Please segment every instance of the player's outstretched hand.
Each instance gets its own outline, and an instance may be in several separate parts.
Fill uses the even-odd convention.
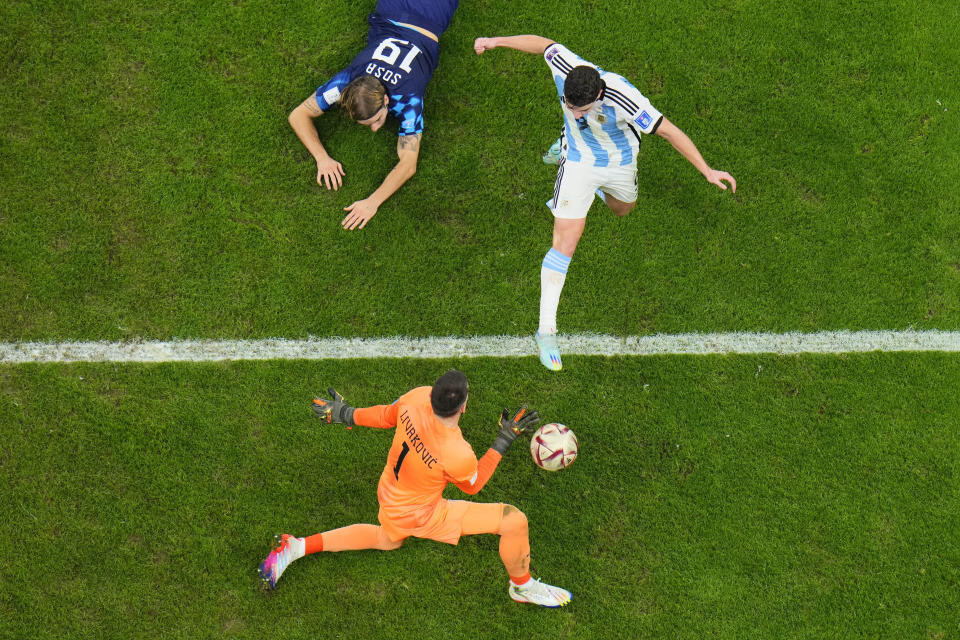
[[[369,199],[357,201],[343,209],[349,212],[342,222],[342,227],[348,230],[362,229],[373,216],[377,213],[378,207],[372,203]]]
[[[495,45],[492,38],[485,37],[475,38],[474,49],[477,55],[481,55],[485,51],[495,48]]]
[[[524,404],[512,417],[509,411],[504,407],[499,422],[499,432],[491,448],[503,454],[520,434],[525,433],[534,427],[539,421],[539,417],[536,411],[527,412],[527,408]]]
[[[342,180],[345,173],[341,164],[327,155],[326,159],[317,162],[317,181],[321,186],[325,186],[329,189],[338,190],[342,184]]]
[[[726,191],[727,186],[724,181],[729,182],[733,193],[736,193],[736,180],[728,172],[711,169],[707,176],[707,181]]]
[[[332,398],[331,400],[323,398],[314,398],[312,407],[315,414],[322,420],[328,423],[334,423],[351,425],[355,424],[353,417],[355,409],[343,401],[343,397],[332,388],[328,388],[328,392]]]

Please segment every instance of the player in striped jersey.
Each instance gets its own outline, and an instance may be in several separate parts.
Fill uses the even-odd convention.
[[[561,44],[536,35],[515,36],[475,39],[474,50],[478,54],[501,46],[543,56],[556,85],[564,118],[564,128],[559,144],[558,170],[553,196],[547,203],[554,215],[553,242],[542,263],[540,317],[536,339],[542,364],[552,370],[561,370],[562,364],[556,338],[556,312],[569,265],[585,226],[586,215],[596,193],[615,215],[624,216],[633,209],[637,198],[637,159],[643,134],[655,134],[665,139],[712,183],[722,189],[736,191],[736,181],[728,172],[711,169],[688,136],[665,117],[626,79],[584,60]]]
[[[400,121],[397,148],[398,162],[379,187],[365,199],[356,201],[344,208],[348,213],[341,223],[344,228],[351,230],[364,227],[384,202],[415,174],[423,128],[423,105],[425,89],[438,63],[439,53],[439,37],[448,26],[460,0],[378,0],[375,11],[368,16],[367,46],[347,66],[322,85],[290,113],[289,121],[296,134],[317,162],[317,183],[338,191],[346,174],[341,164],[331,157],[320,140],[312,121],[339,103],[355,121],[375,132],[384,125],[389,114]]]

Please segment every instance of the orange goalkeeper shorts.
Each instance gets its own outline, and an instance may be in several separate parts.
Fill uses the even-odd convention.
[[[381,507],[378,517],[380,523],[390,538],[395,542],[410,537],[423,538],[454,545],[458,544],[460,536],[485,533],[498,533],[503,514],[504,503],[477,503],[461,500],[451,500],[441,499],[428,522],[420,526],[411,526],[392,517]]]

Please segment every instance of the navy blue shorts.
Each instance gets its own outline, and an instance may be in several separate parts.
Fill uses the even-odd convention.
[[[399,22],[411,24],[424,28],[439,37],[447,29],[460,0],[378,0],[376,12],[381,17]]]

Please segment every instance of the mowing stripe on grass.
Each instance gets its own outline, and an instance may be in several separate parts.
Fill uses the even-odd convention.
[[[257,340],[185,340],[124,342],[0,343],[0,364],[86,362],[197,362],[235,360],[393,358],[434,359],[464,357],[520,357],[537,355],[532,336],[461,336],[416,338],[312,338],[304,340],[269,339]],[[563,354],[619,356],[665,355],[842,353],[880,351],[925,351],[960,352],[960,331],[839,331],[808,333],[725,333],[634,336],[621,337],[597,334],[560,335],[559,344]]]

